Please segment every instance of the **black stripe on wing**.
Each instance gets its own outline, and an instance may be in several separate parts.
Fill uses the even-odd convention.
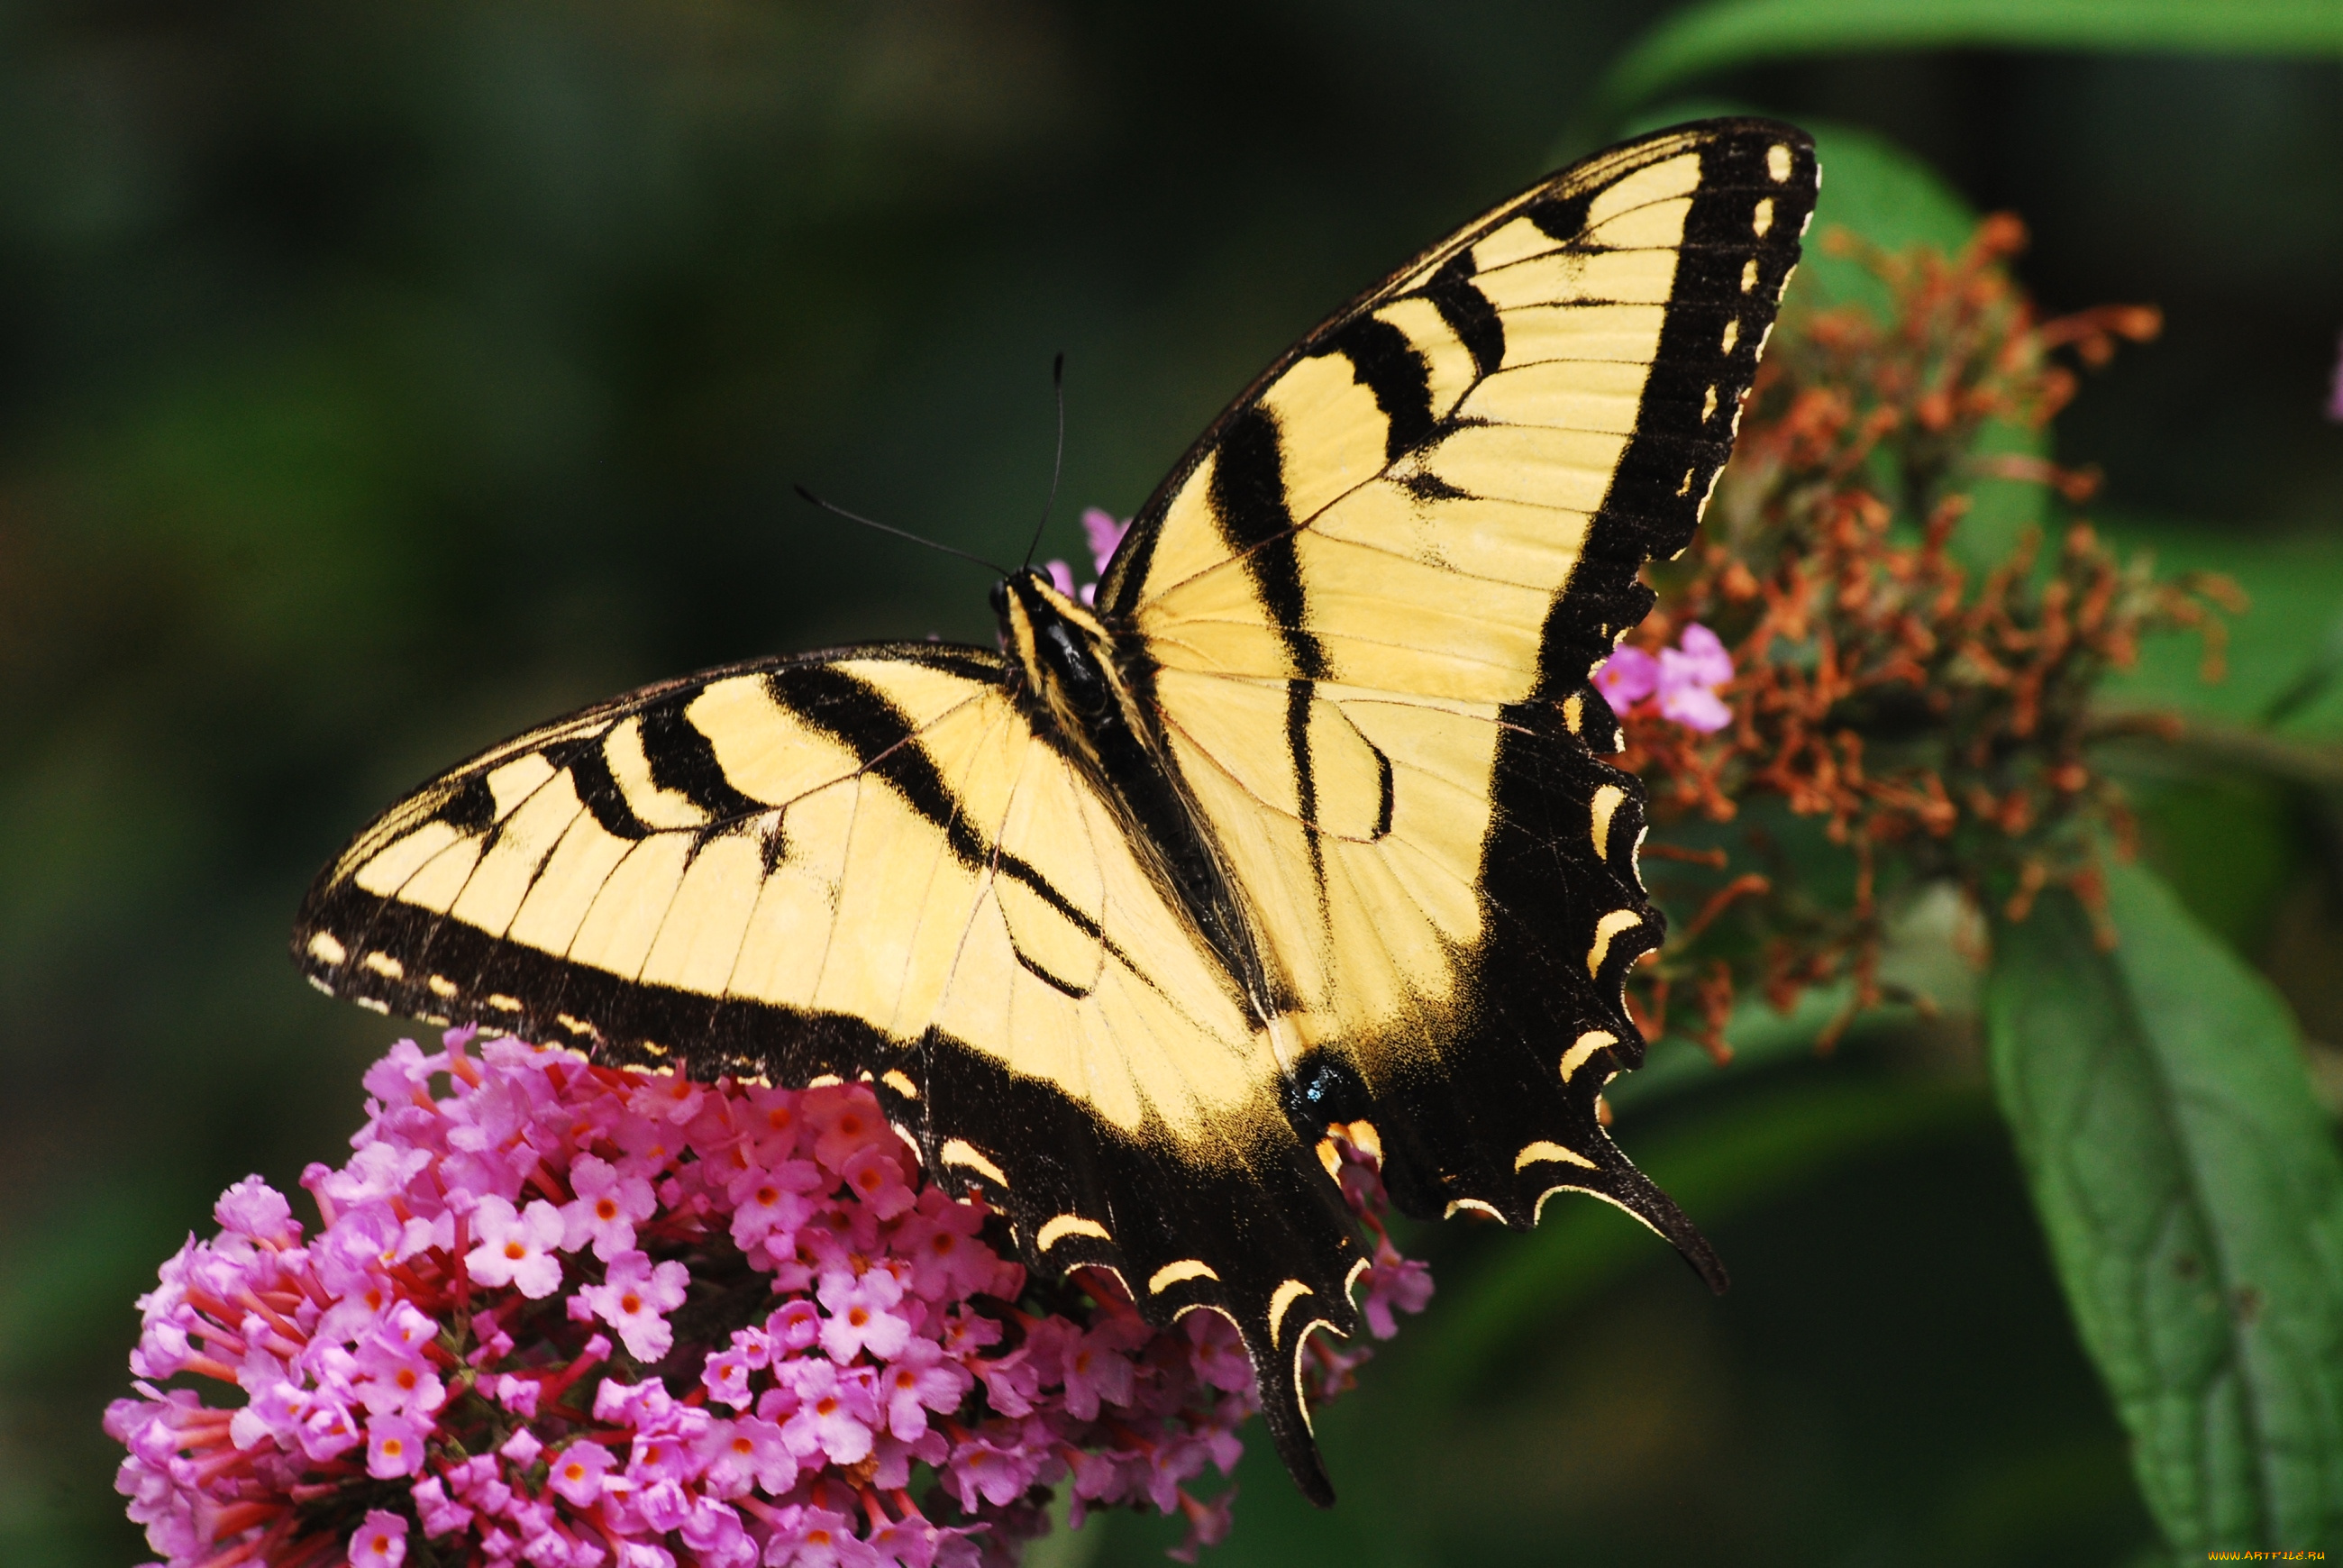
[[[848,672],[824,665],[799,665],[774,671],[768,681],[775,700],[856,752],[866,774],[886,782],[914,811],[941,833],[955,858],[970,869],[991,869],[1027,888],[1087,937],[1103,942],[1114,956],[1130,967],[1130,956],[1114,948],[1096,920],[1077,908],[1031,863],[987,840],[969,821],[964,807],[918,737],[919,728],[883,691]]]
[[[1442,266],[1421,292],[1433,302],[1446,324],[1469,351],[1474,362],[1476,376],[1483,378],[1496,372],[1503,365],[1505,343],[1503,321],[1494,306],[1472,281],[1476,266],[1470,249],[1460,249]]]
[[[1289,508],[1280,427],[1272,413],[1257,405],[1243,411],[1229,426],[1219,448],[1208,492],[1213,512],[1232,555],[1242,559],[1297,672],[1311,679],[1324,679],[1331,670],[1318,638],[1307,628],[1306,605],[1296,542],[1296,523]]]
[[[1618,634],[1641,621],[1654,599],[1638,576],[1645,560],[1671,558],[1689,545],[1715,476],[1729,457],[1742,397],[1749,387],[1815,202],[1819,178],[1810,138],[1789,126],[1762,121],[1734,125],[1702,146],[1702,181],[1693,196],[1657,348],[1629,442],[1591,528],[1581,560],[1544,623],[1535,702],[1555,702],[1584,685],[1593,665],[1609,656]],[[1791,166],[1775,179],[1766,163],[1775,147],[1787,148]],[[1761,206],[1767,218],[1763,235],[1755,231]],[[1747,288],[1743,284],[1753,261],[1756,271]]]

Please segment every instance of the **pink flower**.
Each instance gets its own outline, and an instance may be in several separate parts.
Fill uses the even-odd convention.
[[[347,1561],[351,1568],[398,1568],[406,1557],[407,1524],[404,1517],[385,1510],[369,1511],[351,1539]]]
[[[1095,1419],[1102,1403],[1122,1405],[1130,1403],[1135,1369],[1124,1352],[1137,1348],[1151,1337],[1151,1332],[1134,1316],[1111,1317],[1090,1332],[1065,1334],[1061,1353],[1064,1396],[1068,1411],[1080,1420]]]
[[[292,1221],[289,1203],[257,1176],[251,1176],[229,1188],[215,1207],[214,1218],[223,1230],[266,1245],[289,1246],[297,1242],[302,1228]]]
[[[912,1263],[914,1289],[926,1297],[973,1293],[983,1289],[996,1262],[989,1250],[974,1240],[982,1227],[983,1212],[971,1205],[952,1202],[937,1189],[928,1188],[920,1193],[918,1217],[906,1221],[898,1233],[898,1252],[908,1256]]]
[[[872,1446],[871,1428],[878,1413],[866,1380],[841,1372],[826,1362],[808,1361],[789,1363],[788,1382],[799,1402],[798,1411],[782,1428],[791,1451],[803,1459],[820,1452],[834,1464],[851,1464],[869,1455]]]
[[[547,1483],[558,1493],[581,1509],[591,1505],[602,1495],[603,1481],[612,1463],[608,1449],[593,1442],[574,1442],[562,1451],[550,1466]]]
[[[1185,1487],[1208,1466],[1232,1467],[1255,1397],[1242,1348],[1214,1313],[1151,1332],[1111,1287],[1065,1286],[1054,1310],[1027,1311],[1024,1271],[986,1244],[987,1211],[927,1186],[865,1086],[793,1091],[659,1081],[498,1040],[476,1054],[459,1029],[433,1054],[404,1041],[366,1075],[376,1102],[346,1164],[304,1173],[323,1223],[307,1241],[284,1198],[253,1180],[222,1196],[216,1240],[192,1240],[160,1269],[132,1361],[142,1379],[186,1375],[234,1385],[218,1406],[143,1382],[105,1418],[126,1453],[116,1483],[168,1568],[217,1562],[393,1564],[408,1544],[402,1514],[378,1510],[387,1481],[403,1484],[435,1560],[518,1568],[746,1568],[797,1562],[949,1568],[1006,1563],[1046,1520],[1028,1493],[1071,1476],[1081,1505],[1149,1507],[1186,1516],[1195,1543],[1225,1527],[1226,1498],[1199,1503]],[[1381,1240],[1374,1170],[1348,1154],[1342,1191],[1378,1240],[1366,1308],[1416,1305],[1412,1268]],[[1302,1363],[1314,1399],[1339,1388],[1363,1353],[1311,1342]],[[940,1476],[960,1507],[941,1527],[908,1501],[915,1464]],[[613,1376],[607,1323],[649,1372]],[[576,1195],[559,1208],[528,1192]]]
[[[604,1284],[583,1288],[578,1293],[600,1318],[614,1328],[631,1356],[639,1362],[651,1362],[662,1359],[673,1344],[673,1331],[662,1314],[684,1303],[689,1274],[683,1263],[670,1260],[653,1266],[645,1252],[632,1251],[619,1253],[610,1261]]]
[[[957,1448],[947,1474],[947,1483],[958,1495],[964,1510],[974,1513],[980,1502],[1001,1506],[1015,1501],[1031,1485],[1040,1469],[1040,1458],[1019,1445],[981,1441]]]
[[[738,1410],[745,1409],[753,1401],[750,1380],[754,1368],[747,1355],[738,1349],[709,1357],[703,1367],[701,1381],[712,1399]]]
[[[472,1231],[480,1243],[465,1256],[465,1268],[475,1283],[493,1287],[509,1284],[531,1300],[543,1299],[558,1290],[562,1271],[556,1252],[566,1229],[560,1213],[548,1202],[538,1199],[518,1212],[508,1199],[491,1195],[482,1198],[471,1217]]]
[[[824,1171],[841,1173],[847,1161],[863,1146],[880,1138],[894,1139],[870,1094],[856,1086],[832,1085],[806,1091],[800,1098],[799,1111],[815,1132],[814,1156]]]
[[[1114,552],[1119,547],[1130,526],[1130,519],[1117,520],[1111,514],[1100,507],[1085,508],[1081,517],[1081,522],[1099,577],[1103,577]]]
[[[441,1407],[447,1396],[445,1385],[427,1359],[394,1332],[371,1336],[354,1358],[365,1379],[355,1389],[358,1398],[373,1414],[412,1413],[427,1417]]]
[[[1232,1392],[1242,1392],[1253,1387],[1251,1364],[1236,1326],[1219,1312],[1201,1311],[1187,1314],[1181,1322],[1192,1344],[1191,1362],[1198,1377],[1212,1387]]]
[[[1081,520],[1097,577],[1102,578],[1115,551],[1130,527],[1129,519],[1118,520],[1103,508],[1093,507],[1084,509]],[[1058,593],[1077,598],[1085,606],[1094,604],[1097,582],[1084,582],[1077,586],[1072,568],[1062,559],[1050,559],[1042,565]]]
[[[1413,1313],[1421,1312],[1429,1302],[1433,1288],[1428,1267],[1420,1261],[1401,1256],[1386,1239],[1382,1241],[1364,1280],[1365,1298],[1362,1305],[1372,1332],[1378,1339],[1389,1340],[1398,1332],[1393,1308]]]
[[[1735,675],[1731,657],[1715,633],[1696,622],[1684,626],[1677,648],[1663,649],[1659,657],[1658,705],[1662,716],[1703,734],[1720,729],[1731,722],[1731,710],[1717,698],[1715,689],[1729,682]]]
[[[486,1385],[498,1404],[512,1413],[527,1418],[535,1416],[544,1383],[537,1380],[502,1373]]]
[[[416,1483],[412,1492],[425,1536],[434,1538],[468,1529],[476,1517],[474,1511],[448,1498],[444,1477],[434,1475]]]
[[[1699,732],[1711,733],[1730,724],[1733,715],[1715,689],[1730,682],[1735,675],[1731,656],[1713,631],[1698,623],[1688,623],[1680,635],[1677,648],[1662,648],[1657,658],[1634,646],[1621,646],[1592,674],[1592,682],[1617,715],[1624,717],[1634,706],[1655,695],[1658,716]]]
[[[1634,704],[1650,696],[1658,685],[1658,661],[1642,648],[1622,644],[1593,674],[1592,682],[1615,712],[1623,715]]]
[[[611,1163],[587,1152],[573,1161],[568,1174],[576,1199],[561,1210],[564,1225],[562,1251],[577,1251],[590,1241],[596,1256],[606,1262],[635,1244],[635,1225],[650,1217],[658,1206],[649,1182],[639,1176],[622,1175]]]
[[[739,1496],[758,1489],[773,1497],[787,1493],[800,1470],[779,1424],[755,1416],[718,1423],[708,1435],[707,1476],[710,1486],[721,1496]]]
[[[889,1271],[874,1269],[859,1277],[835,1273],[823,1278],[818,1292],[821,1304],[830,1315],[820,1329],[822,1348],[839,1363],[849,1362],[866,1349],[875,1359],[887,1360],[902,1352],[910,1336],[910,1325],[904,1318],[888,1311],[902,1299],[903,1288]]]
[[[909,1342],[880,1375],[879,1395],[885,1402],[887,1428],[897,1439],[908,1442],[917,1439],[928,1429],[928,1412],[949,1412],[959,1407],[973,1378],[960,1362],[948,1360],[936,1342],[919,1338]]]
[[[845,1515],[823,1510],[805,1510],[794,1532],[793,1551],[779,1554],[769,1553],[769,1562],[790,1564],[792,1568],[875,1568],[878,1559],[875,1553],[854,1533],[852,1521]]]
[[[416,1474],[426,1459],[425,1429],[403,1415],[387,1414],[375,1416],[367,1424],[367,1473],[377,1479],[399,1478]]]
[[[906,1180],[902,1150],[877,1143],[865,1146],[843,1163],[839,1171],[867,1208],[880,1220],[891,1220],[914,1207],[916,1199]]]
[[[795,1231],[813,1215],[817,1205],[803,1195],[820,1190],[825,1183],[820,1169],[810,1161],[785,1159],[769,1167],[759,1164],[747,1167],[728,1184],[728,1196],[736,1206],[729,1231],[736,1244],[747,1251],[777,1232],[779,1239],[772,1244],[786,1250],[794,1247]]]

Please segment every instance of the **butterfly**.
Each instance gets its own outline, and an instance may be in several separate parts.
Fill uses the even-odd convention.
[[[1654,602],[1640,569],[1687,547],[1732,437],[1819,186],[1811,140],[1780,123],[1719,118],[1644,136],[1553,175],[1418,256],[1292,347],[1210,427],[1138,513],[1088,605],[1026,569],[994,588],[1001,648],[882,643],[742,663],[644,688],[498,744],[411,793],[358,834],[308,892],[292,943],[296,963],[318,988],[384,1012],[482,1026],[615,1064],[797,1084],[867,1081],[935,1182],[1001,1211],[1032,1270],[1112,1269],[1153,1323],[1209,1307],[1240,1328],[1280,1456],[1313,1501],[1332,1501],[1298,1385],[1306,1336],[1358,1327],[1350,1291],[1368,1262],[1334,1181],[1333,1128],[1376,1151],[1394,1204],[1419,1217],[1473,1211],[1526,1227],[1556,1191],[1593,1193],[1648,1223],[1721,1290],[1724,1271],[1693,1224],[1614,1146],[1597,1121],[1599,1091],[1645,1050],[1623,1001],[1624,974],[1664,930],[1636,871],[1644,799],[1635,779],[1602,760],[1620,734],[1589,673]]]

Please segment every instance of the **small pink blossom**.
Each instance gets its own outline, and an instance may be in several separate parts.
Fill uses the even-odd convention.
[[[887,1270],[872,1270],[859,1277],[832,1273],[821,1282],[818,1293],[823,1308],[830,1314],[820,1329],[821,1344],[832,1359],[843,1364],[865,1351],[882,1362],[902,1352],[911,1334],[908,1320],[890,1311],[902,1299],[902,1287]]]
[[[1593,674],[1592,682],[1615,712],[1624,714],[1634,704],[1650,696],[1657,688],[1659,664],[1652,655],[1631,645],[1621,645]]]
[[[351,1568],[399,1568],[407,1553],[407,1523],[402,1516],[384,1510],[369,1511],[352,1537],[347,1560]]]
[[[475,1283],[493,1287],[509,1284],[533,1301],[552,1295],[559,1287],[562,1270],[556,1252],[566,1229],[560,1214],[550,1203],[538,1199],[519,1211],[504,1197],[490,1195],[481,1199],[471,1218],[472,1230],[479,1243],[465,1258],[466,1270]]]
[[[564,1224],[563,1251],[575,1251],[591,1242],[595,1255],[605,1261],[634,1246],[636,1225],[650,1217],[658,1207],[650,1182],[639,1176],[622,1174],[611,1163],[588,1152],[573,1161],[568,1174],[575,1200],[561,1210]]]
[[[807,1091],[800,1099],[800,1111],[816,1133],[813,1154],[824,1171],[842,1173],[847,1161],[866,1145],[882,1138],[892,1141],[894,1136],[870,1094],[852,1086],[832,1085]]]
[[[880,1374],[879,1394],[885,1402],[887,1429],[899,1440],[912,1442],[927,1430],[930,1412],[949,1412],[959,1407],[973,1378],[959,1362],[947,1360],[940,1347],[930,1340],[910,1340]]]
[[[857,1151],[840,1167],[840,1172],[865,1206],[881,1221],[891,1220],[911,1209],[917,1201],[906,1177],[901,1148],[874,1142]]]
[[[251,1176],[229,1188],[215,1206],[214,1218],[223,1230],[269,1246],[290,1246],[298,1241],[301,1227],[292,1221],[289,1203],[257,1176]]]
[[[1420,1261],[1401,1256],[1385,1239],[1381,1244],[1363,1282],[1365,1294],[1361,1307],[1376,1339],[1389,1340],[1398,1332],[1393,1308],[1412,1313],[1421,1312],[1429,1302],[1434,1287],[1427,1266]]]
[[[703,1367],[701,1380],[711,1399],[738,1410],[746,1409],[755,1397],[749,1382],[754,1370],[746,1355],[737,1349],[709,1357]]]
[[[1133,1317],[1111,1317],[1088,1332],[1068,1332],[1060,1336],[1064,1396],[1069,1412],[1081,1420],[1095,1419],[1101,1404],[1128,1404],[1136,1371],[1127,1355],[1151,1337],[1145,1325]]]
[[[1113,555],[1130,527],[1129,519],[1119,520],[1103,508],[1093,507],[1084,509],[1081,520],[1097,578],[1102,579]],[[1094,603],[1098,582],[1076,583],[1072,568],[1062,559],[1051,559],[1043,563],[1045,572],[1059,593],[1078,598],[1085,607]]]
[[[641,1362],[658,1362],[673,1344],[673,1332],[663,1314],[684,1303],[689,1274],[683,1263],[670,1260],[653,1266],[646,1253],[636,1251],[620,1253],[610,1261],[604,1284],[583,1288],[578,1293],[600,1319],[615,1328],[629,1354]]]
[[[603,1479],[612,1465],[608,1449],[589,1441],[573,1442],[558,1455],[550,1466],[548,1482],[554,1491],[580,1509],[593,1504],[601,1495]]]
[[[358,1351],[354,1363],[365,1379],[356,1386],[357,1395],[371,1413],[409,1413],[428,1417],[444,1404],[447,1396],[445,1385],[428,1359],[393,1332],[372,1335]]]
[[[544,1385],[539,1380],[501,1373],[488,1385],[495,1402],[508,1412],[525,1418],[535,1416]]]
[[[792,1452],[804,1459],[820,1453],[833,1464],[852,1464],[870,1454],[877,1410],[867,1381],[820,1361],[791,1362],[787,1382],[799,1405],[782,1430]]]
[[[800,1468],[779,1424],[753,1416],[719,1423],[709,1432],[707,1474],[710,1486],[721,1496],[739,1496],[758,1489],[773,1497],[785,1494],[794,1483]]]
[[[1040,1458],[1021,1446],[984,1441],[959,1447],[947,1471],[947,1483],[958,1495],[963,1508],[974,1513],[982,1502],[1001,1506],[1017,1500],[1034,1482],[1040,1468]]]
[[[1707,734],[1731,723],[1731,713],[1714,689],[1729,682],[1735,674],[1731,657],[1715,633],[1696,622],[1684,627],[1677,648],[1663,649],[1659,656],[1658,704],[1662,716],[1686,727]]]
[[[794,1548],[784,1555],[768,1557],[769,1561],[790,1564],[792,1568],[875,1568],[878,1559],[870,1548],[854,1534],[853,1521],[845,1515],[820,1509],[807,1509],[799,1520],[790,1544]]]
[[[411,1476],[421,1469],[426,1457],[425,1428],[403,1415],[386,1414],[374,1417],[367,1424],[367,1473],[378,1480]]]
[[[1715,689],[1732,681],[1735,672],[1730,654],[1715,633],[1699,623],[1688,623],[1680,635],[1677,647],[1662,648],[1656,658],[1641,648],[1622,645],[1593,674],[1592,682],[1615,713],[1624,717],[1637,705],[1655,696],[1657,715],[1698,732],[1711,733],[1732,723],[1732,713]]]
[[[411,1492],[426,1538],[435,1538],[468,1529],[477,1516],[473,1510],[449,1498],[444,1476],[432,1475],[416,1483]]]
[[[1130,519],[1117,519],[1104,508],[1091,507],[1085,508],[1081,517],[1081,521],[1098,576],[1102,578],[1113,555],[1130,528]]]
[[[815,1213],[817,1205],[805,1195],[819,1191],[824,1182],[820,1168],[809,1161],[783,1159],[771,1165],[751,1164],[729,1182],[726,1193],[735,1207],[729,1230],[735,1243],[749,1251],[779,1231],[777,1246],[792,1247],[796,1231]]]

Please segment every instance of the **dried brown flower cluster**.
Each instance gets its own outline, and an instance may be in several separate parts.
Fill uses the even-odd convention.
[[[1655,649],[1694,620],[1718,631],[1733,653],[1732,723],[1710,736],[1642,714],[1626,719],[1624,765],[1651,788],[1653,889],[1685,920],[1662,959],[1640,970],[1630,999],[1650,1035],[1664,1027],[1671,990],[1693,990],[1702,1040],[1721,1060],[1735,998],[1753,986],[1785,1011],[1808,987],[1851,980],[1850,1000],[1824,1040],[1884,997],[1878,972],[1885,910],[1896,893],[1949,878],[2006,919],[2023,919],[2042,888],[2062,882],[2097,908],[2099,826],[2127,849],[2131,823],[2116,787],[2094,772],[2083,751],[2090,693],[2105,671],[2131,664],[2142,635],[2183,628],[2203,637],[2207,678],[2218,674],[2225,629],[2214,608],[2243,608],[2234,586],[2205,574],[2156,581],[2146,560],[2123,561],[2078,518],[2045,560],[2040,530],[2029,529],[1996,562],[1973,525],[1972,485],[1995,477],[2043,484],[2071,507],[2094,492],[2097,476],[1989,448],[2026,445],[2074,396],[2077,377],[2055,354],[2102,365],[2121,338],[2147,340],[2161,325],[2153,307],[2117,306],[2041,322],[2006,267],[2026,236],[2010,216],[1988,217],[1961,253],[1884,253],[1838,231],[1824,246],[1865,265],[1893,301],[1888,320],[1859,306],[1785,307],[1697,549],[1657,578],[1661,603],[1634,640]]]

